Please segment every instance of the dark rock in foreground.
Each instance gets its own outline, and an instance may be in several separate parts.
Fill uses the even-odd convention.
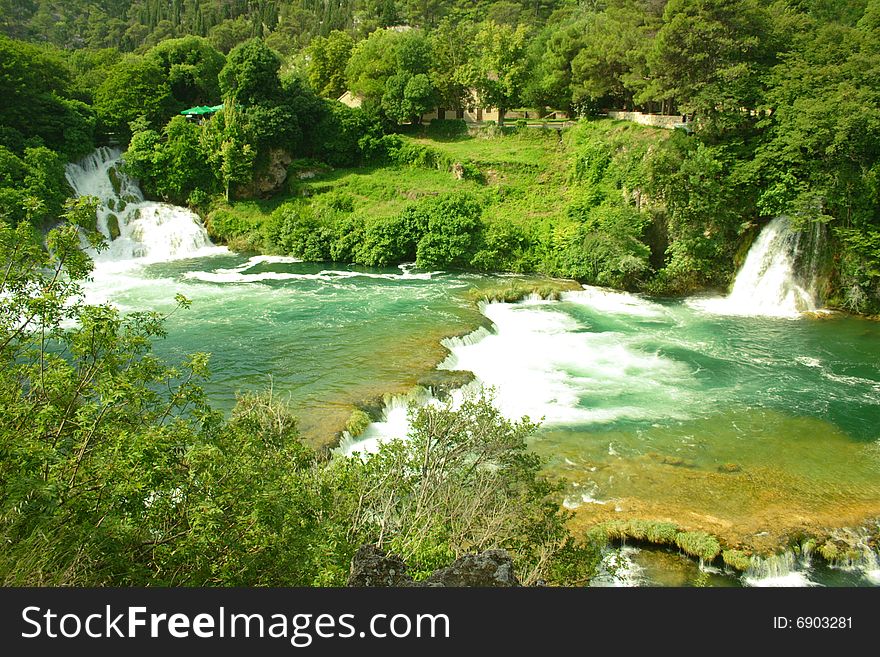
[[[392,587],[413,586],[413,579],[407,572],[406,564],[397,556],[388,554],[380,548],[366,544],[361,546],[352,560],[350,574],[346,585],[350,587]]]
[[[521,586],[514,573],[512,560],[505,550],[487,550],[481,553],[464,555],[445,568],[438,570],[426,579],[415,585],[430,587],[516,587]]]
[[[422,582],[415,582],[407,572],[406,564],[397,556],[388,554],[380,548],[365,544],[358,551],[352,561],[350,574],[347,585],[351,587],[516,587],[521,586],[515,575],[512,560],[506,550],[487,550],[481,553],[464,555],[447,567],[437,570]]]

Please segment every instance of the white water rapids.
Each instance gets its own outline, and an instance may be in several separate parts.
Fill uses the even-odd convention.
[[[469,335],[443,341],[451,353],[438,369],[471,371],[477,380],[452,396],[458,404],[465,394],[482,386],[493,388],[499,409],[512,419],[525,415],[546,425],[599,424],[621,420],[684,419],[699,396],[689,368],[672,359],[634,347],[615,331],[593,332],[552,303],[533,296],[517,304],[487,303],[480,309],[492,322],[492,331],[481,327]],[[689,306],[710,314],[795,318],[818,307],[814,293],[816,252],[808,255],[811,268],[806,277],[797,275],[795,263],[803,247],[802,233],[795,231],[785,217],[777,217],[766,226],[752,246],[727,298],[688,299]],[[668,308],[640,296],[585,285],[583,291],[563,293],[562,301],[584,306],[607,315],[626,317],[648,324],[670,319]],[[343,452],[374,451],[383,440],[405,436],[408,431],[407,411],[413,395],[392,399],[386,406],[382,420],[371,425],[359,439],[344,438],[342,445]],[[597,390],[602,390],[603,406],[585,405],[582,401]],[[639,403],[628,403],[634,386],[639,389]],[[423,394],[424,404],[438,401]],[[820,240],[813,238],[814,251]]]

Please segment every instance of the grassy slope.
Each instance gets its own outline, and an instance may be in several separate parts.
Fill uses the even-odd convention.
[[[286,201],[331,192],[346,192],[354,198],[355,211],[373,217],[395,215],[414,200],[424,196],[459,191],[471,191],[488,195],[491,201],[487,206],[483,218],[486,223],[503,222],[521,226],[536,242],[551,243],[553,230],[562,230],[570,220],[565,216],[568,205],[584,188],[570,184],[573,153],[585,140],[600,140],[621,151],[629,146],[640,147],[665,138],[669,132],[618,121],[600,120],[577,126],[560,134],[557,130],[522,129],[516,133],[492,137],[467,137],[447,140],[424,137],[404,137],[409,140],[443,152],[457,161],[468,161],[476,165],[485,178],[485,184],[467,180],[457,180],[448,171],[396,165],[363,167],[325,172],[307,180],[290,179],[286,192],[268,200],[234,202],[230,205],[217,201],[209,215],[208,227],[214,237],[241,251],[272,251],[272,246],[263,243],[259,230],[275,208]]]

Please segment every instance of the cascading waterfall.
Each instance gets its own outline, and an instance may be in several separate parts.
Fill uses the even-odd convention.
[[[880,585],[880,549],[876,544],[875,536],[878,529],[875,525],[873,529],[868,527],[850,528],[838,528],[832,532],[827,546],[834,545],[833,551],[829,552],[826,547],[825,554],[831,567],[845,571],[858,573],[866,580],[874,585]]]
[[[791,551],[787,551],[781,554],[760,557],[756,556],[751,558],[751,565],[742,578],[743,583],[748,586],[757,587],[800,587],[815,586],[819,584],[810,579],[810,571],[812,564],[811,558],[809,553],[798,555]]]
[[[343,431],[337,451],[342,454],[350,456],[356,453],[373,453],[377,451],[381,443],[396,438],[402,439],[406,438],[410,427],[408,413],[411,404],[422,405],[438,401],[429,389],[417,388],[407,394],[390,396],[385,399],[385,405],[381,419],[371,423],[363,434],[353,438],[348,431]]]
[[[188,209],[168,204],[145,200],[136,182],[124,174],[119,167],[121,151],[102,146],[79,162],[66,165],[66,177],[77,196],[96,196],[100,202],[97,214],[97,227],[109,241],[109,248],[99,253],[91,253],[98,266],[142,264],[226,252],[226,248],[214,247],[199,217]]]
[[[758,238],[752,246],[728,296],[720,299],[694,300],[692,304],[705,310],[721,314],[754,316],[797,317],[803,312],[817,311],[816,291],[818,279],[819,259],[818,255],[821,245],[821,226],[815,223],[812,234],[794,230],[787,217],[781,216],[771,221],[761,232]]]

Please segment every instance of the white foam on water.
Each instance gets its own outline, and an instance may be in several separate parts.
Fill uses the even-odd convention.
[[[523,302],[516,304],[492,303],[482,306],[483,313],[493,322],[494,330],[478,329],[472,336],[445,340],[443,344],[452,352],[439,368],[472,371],[480,383],[496,390],[495,402],[507,417],[516,418],[526,415],[533,420],[542,420],[544,425],[609,423],[621,419],[646,419],[654,417],[687,417],[687,404],[678,384],[691,376],[685,367],[659,355],[629,348],[620,334],[613,332],[588,332],[576,319],[557,308],[556,302]],[[655,396],[650,405],[634,402],[631,397],[634,390]],[[601,406],[580,403],[584,396],[601,396],[606,402]]]
[[[412,404],[421,405],[439,402],[423,389],[416,389],[409,394],[393,396],[386,401],[381,419],[371,423],[363,433],[356,437],[352,437],[347,432],[343,432],[343,437],[336,452],[346,456],[353,456],[357,454],[369,454],[377,452],[382,443],[397,439],[406,440],[410,431],[409,410]]]
[[[480,327],[468,335],[446,339],[442,342],[451,352],[438,369],[471,371],[476,379],[463,388],[452,392],[453,408],[466,396],[486,387],[494,390],[494,403],[505,416],[513,420],[526,416],[544,426],[606,424],[622,419],[689,418],[690,400],[684,387],[691,382],[692,374],[686,366],[656,354],[629,347],[621,334],[614,332],[590,332],[556,302],[534,297],[515,304],[495,302],[481,304],[480,309],[492,323],[493,328]],[[406,437],[409,427],[406,408],[409,402],[396,399],[385,408],[383,420],[371,424],[365,433],[355,441],[346,441],[342,452],[374,451],[383,440]],[[603,398],[604,404],[582,403],[582,397]],[[605,503],[592,496],[571,503]],[[632,397],[634,390],[640,394],[639,400]],[[438,403],[433,397],[424,403]],[[624,311],[631,315],[632,305]]]
[[[719,575],[723,574],[723,570],[719,568],[710,564],[706,563],[704,559],[700,558],[698,562],[698,568],[700,572],[711,574]]]
[[[665,309],[661,305],[654,303],[636,295],[592,286],[584,285],[583,291],[564,292],[561,297],[563,301],[588,306],[597,311],[614,314],[620,314],[648,318],[655,318],[665,316]]]
[[[880,393],[880,381],[855,376],[845,375],[839,375],[823,369],[822,374],[826,379],[839,383],[858,387],[867,386],[873,389],[875,392]],[[880,398],[873,398],[874,403],[880,404]]]
[[[118,300],[127,293],[142,288],[173,290],[177,287],[172,279],[164,278],[148,279],[138,275],[140,273],[138,269],[132,268],[111,273],[96,267],[93,280],[83,285],[83,301],[89,305],[99,305],[110,303],[122,312],[141,310],[142,306],[136,307],[130,307]]]
[[[413,273],[409,271],[404,271],[400,274],[364,272],[341,270],[323,270],[317,273],[267,272],[247,273],[248,270],[267,261],[261,260],[253,263],[249,262],[239,267],[227,269],[218,269],[210,272],[202,271],[185,272],[184,277],[211,283],[252,283],[268,281],[301,280],[309,280],[329,282],[358,278],[364,278],[386,280],[429,280],[439,272],[429,272]],[[277,260],[273,262],[302,262],[296,258],[284,261]]]
[[[601,500],[594,497],[589,493],[582,493],[584,494],[573,496],[567,496],[563,501],[563,507],[572,510],[576,509],[585,504],[590,504],[603,505],[607,504],[607,500]]]
[[[272,255],[258,255],[252,257],[245,263],[241,266],[241,270],[245,270],[260,264],[293,264],[302,262],[302,259],[290,256]]]
[[[774,555],[765,558],[753,557],[750,568],[743,574],[742,579],[743,584],[750,587],[805,587],[820,586],[822,585],[810,579],[810,568],[809,557],[802,561],[790,551],[782,554]]]
[[[777,588],[788,587],[806,587],[821,586],[819,584],[810,580],[808,575],[801,571],[795,571],[781,575],[762,577],[752,577],[744,576],[742,582],[749,587]]]
[[[590,582],[590,587],[637,587],[645,583],[644,569],[634,561],[635,555],[639,553],[639,548],[624,545],[618,548],[609,548],[605,550],[596,575]]]
[[[405,279],[429,280],[434,276],[442,273],[442,271],[424,272],[415,272],[416,267],[415,263],[404,263],[397,266],[401,271],[400,278]],[[394,275],[379,275],[381,276],[394,278]]]

